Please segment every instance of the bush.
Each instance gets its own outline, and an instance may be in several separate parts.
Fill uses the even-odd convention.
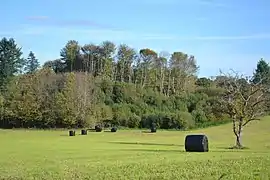
[[[189,129],[194,127],[195,126],[195,122],[191,114],[187,112],[179,112],[175,114],[174,113],[173,120],[175,123],[177,128],[182,129]]]
[[[209,119],[207,119],[204,111],[200,110],[195,110],[193,111],[192,112],[192,116],[196,124],[202,124],[209,121],[207,120]]]
[[[133,113],[133,115],[132,113],[128,120],[128,127],[131,128],[135,128],[139,127],[141,120],[140,116],[137,116],[137,115]]]
[[[128,127],[128,124],[129,118],[131,115],[132,114],[128,105],[126,104],[115,104],[112,109],[113,113],[113,123],[117,125],[122,126]]]

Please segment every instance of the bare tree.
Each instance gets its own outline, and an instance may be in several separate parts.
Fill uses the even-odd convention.
[[[250,122],[255,120],[259,120],[264,115],[266,110],[264,105],[267,101],[267,97],[265,96],[268,91],[267,87],[262,84],[263,79],[262,78],[258,81],[256,83],[252,83],[253,77],[246,77],[239,73],[232,70],[229,74],[225,74],[221,73],[226,76],[223,79],[222,85],[224,89],[224,93],[222,97],[221,104],[223,106],[224,112],[228,114],[232,118],[233,132],[236,137],[236,144],[235,148],[242,148],[243,146],[241,140],[243,128]]]

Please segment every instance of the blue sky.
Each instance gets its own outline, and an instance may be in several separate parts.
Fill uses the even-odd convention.
[[[106,0],[93,1],[87,0],[45,0],[47,1],[28,0],[20,1],[10,0],[1,2],[1,11],[4,11],[5,17],[1,19],[0,34],[0,38],[5,37],[13,37],[22,48],[26,57],[30,50],[34,51],[38,59],[43,63],[48,60],[58,59],[60,50],[68,40],[75,39],[81,44],[92,43],[99,43],[105,40],[111,40],[117,44],[125,43],[137,49],[148,47],[158,51],[182,51],[195,56],[200,67],[199,76],[212,76],[217,75],[219,69],[226,71],[230,68],[240,71],[246,74],[251,74],[256,66],[257,61],[261,58],[265,58],[267,62],[270,58],[270,26],[269,22],[270,16],[270,0],[164,0]]]

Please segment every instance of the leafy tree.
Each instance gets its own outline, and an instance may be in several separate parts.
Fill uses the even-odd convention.
[[[119,80],[121,82],[126,82],[131,83],[133,74],[132,75],[132,71],[131,66],[136,56],[136,51],[125,44],[120,44],[118,48],[117,55],[117,59],[116,70],[117,76],[116,74],[117,80]]]
[[[200,78],[197,79],[195,84],[200,87],[209,88],[210,87],[212,83],[211,79],[204,77]]]
[[[142,49],[139,51],[140,57],[142,60],[141,66],[142,68],[141,82],[141,86],[144,87],[147,85],[148,87],[151,86],[151,80],[153,77],[151,75],[151,70],[150,70],[153,66],[153,64],[156,60],[158,58],[158,54],[155,51],[148,48],[144,48],[146,49]]]
[[[105,77],[111,79],[109,80],[113,80],[113,55],[115,54],[116,48],[115,44],[112,42],[108,41],[104,41],[103,43],[102,41],[101,47],[103,51],[102,52],[102,75]]]
[[[61,59],[55,59],[57,60],[49,61],[48,61],[43,64],[43,68],[47,68],[51,69],[56,73],[60,73],[65,72],[65,71],[67,67],[67,66],[64,61],[63,63]]]
[[[64,87],[56,96],[56,105],[58,117],[59,120],[62,119],[59,123],[59,124],[63,124],[65,126],[71,127],[76,126],[76,109],[77,111],[76,102],[77,102],[75,98],[75,74],[73,73],[71,73],[67,75],[66,83],[65,81]]]
[[[75,69],[74,70],[74,66],[76,62],[79,58],[80,47],[77,41],[73,40],[69,40],[63,49],[62,48],[60,54],[62,58],[60,59],[64,61],[68,69],[66,70],[71,72],[76,69],[79,67],[75,67]]]
[[[25,69],[26,73],[31,74],[35,72],[38,68],[40,64],[39,63],[38,59],[36,58],[34,53],[31,51],[30,52],[27,59],[26,64],[26,65]]]
[[[43,125],[41,120],[42,120],[41,114],[39,110],[41,104],[38,100],[39,96],[35,96],[38,90],[36,84],[36,76],[31,74],[32,75],[24,75],[17,78],[10,82],[9,90],[8,92],[10,97],[9,102],[9,106],[7,106],[9,111],[10,112],[9,117],[16,119],[20,122],[22,127],[42,127]]]

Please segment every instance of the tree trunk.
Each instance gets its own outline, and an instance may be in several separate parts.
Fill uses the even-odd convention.
[[[142,88],[144,88],[146,84],[147,75],[147,71],[145,67],[144,70],[144,72],[142,84]]]
[[[156,69],[155,72],[155,80],[154,87],[155,85],[154,89],[157,90],[158,90],[158,73]]]
[[[174,95],[176,90],[175,89],[175,77],[172,77],[172,92]]]
[[[137,81],[138,76],[137,78],[137,73],[134,72],[134,69],[132,72],[133,81],[134,79],[135,88],[137,87],[137,83],[138,79]]]
[[[161,68],[161,82],[160,89],[160,93],[164,93],[163,88],[164,90],[164,72]]]
[[[237,148],[241,148],[242,147],[241,138],[241,133],[237,135],[236,138],[236,146]]]
[[[171,86],[170,87],[171,83],[171,69],[169,72],[168,79],[168,83],[167,92],[167,96],[171,95],[170,94],[170,90]]]
[[[238,127],[236,124],[237,120],[235,118],[233,121],[233,131],[236,137],[236,143],[235,147],[237,148],[241,148],[243,147],[242,144],[241,140],[243,124],[243,120],[241,117],[238,123]]]
[[[130,68],[131,64],[130,63],[129,68],[128,81],[130,83],[132,83],[132,69]]]
[[[122,61],[121,60],[120,74],[120,82],[124,82],[124,66]]]

